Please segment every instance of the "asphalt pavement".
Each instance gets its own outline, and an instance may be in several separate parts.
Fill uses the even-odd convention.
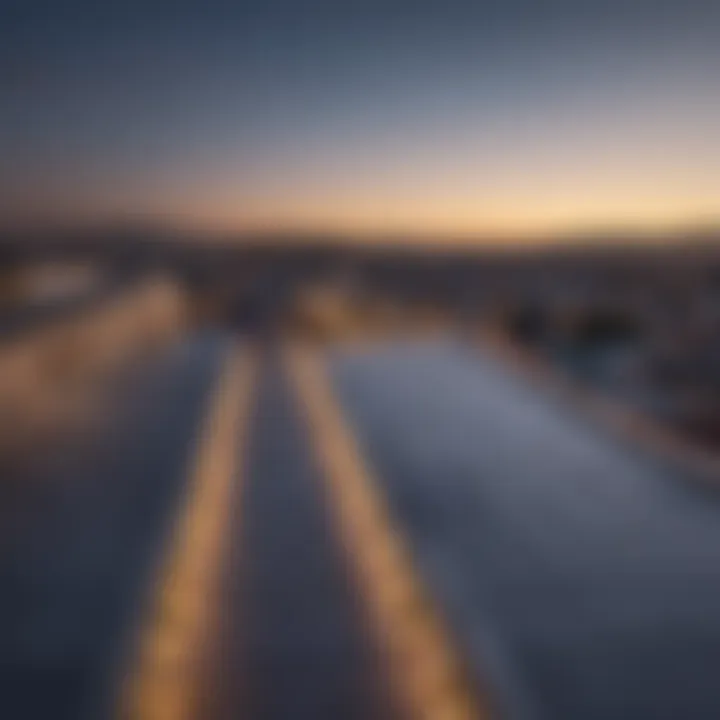
[[[240,496],[233,545],[237,550],[231,574],[236,581],[224,606],[229,621],[225,631],[233,640],[225,666],[226,686],[238,697],[234,707],[246,709],[248,716],[268,720],[357,720],[390,718],[389,710],[373,648],[366,633],[361,600],[339,542],[323,492],[323,483],[310,439],[278,357],[270,355],[260,377],[247,445],[244,451],[245,487]]]
[[[418,575],[443,617],[454,647],[501,717],[559,720],[651,720],[720,718],[720,496],[649,455],[586,422],[576,411],[542,394],[477,348],[448,338],[331,350],[321,353],[338,403],[388,507],[393,527],[410,550]],[[42,451],[48,456],[1,480],[5,509],[0,518],[0,718],[94,720],[112,716],[120,680],[137,633],[140,612],[178,510],[200,427],[228,339],[211,335],[190,339],[139,371],[111,419],[79,442]],[[219,602],[212,682],[213,720],[235,717],[304,720],[397,717],[364,605],[328,499],[316,447],[299,400],[289,384],[278,351],[262,353],[248,431],[237,443],[236,484]]]
[[[458,641],[469,655],[478,678],[489,679],[499,707],[512,716],[560,720],[720,718],[720,508],[720,497],[594,428],[571,410],[543,397],[476,348],[449,341],[417,342],[333,353],[331,365],[336,388],[369,462],[383,482],[397,522],[410,539],[417,565],[449,616]]]
[[[43,461],[18,465],[12,476],[2,477],[3,491],[13,510],[4,514],[0,546],[0,717],[11,719],[99,720],[112,715],[117,682],[132,640],[133,629],[164,538],[173,519],[176,501],[180,497],[193,441],[225,341],[215,336],[185,342],[138,370],[124,388],[125,396],[99,430],[58,448],[37,448]]]

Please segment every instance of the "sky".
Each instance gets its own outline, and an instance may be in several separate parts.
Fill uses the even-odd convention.
[[[501,233],[532,234],[584,228],[620,226],[657,227],[720,220],[720,3],[716,0],[452,0],[436,1],[275,0],[182,2],[67,0],[5,0],[0,6],[0,224],[77,224],[136,219],[217,230],[339,231],[349,233]]]

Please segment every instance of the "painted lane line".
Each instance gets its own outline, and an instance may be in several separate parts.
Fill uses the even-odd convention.
[[[356,442],[335,399],[322,362],[316,354],[304,348],[292,347],[287,351],[287,365],[301,405],[304,409],[322,469],[328,497],[337,520],[341,538],[355,572],[367,612],[373,638],[381,652],[393,699],[402,714],[412,720],[480,720],[491,716],[481,697],[470,685],[463,661],[458,655],[439,615],[416,575],[410,555],[399,533],[393,527],[389,512],[378,484],[364,463]]]
[[[195,453],[191,476],[176,524],[161,562],[129,670],[126,674],[118,711],[120,720],[190,720],[197,717],[202,689],[204,664],[210,651],[223,563],[227,548],[231,503],[238,491],[234,484],[242,483],[238,447],[244,446],[256,373],[256,362],[250,354],[235,348],[229,355],[215,389]]]

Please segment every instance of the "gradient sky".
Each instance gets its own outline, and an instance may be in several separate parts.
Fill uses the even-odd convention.
[[[137,217],[225,229],[337,229],[351,231],[533,232],[600,225],[655,225],[720,219],[720,3],[715,0],[564,0],[326,1],[282,0],[181,2],[69,0],[5,0],[0,11],[0,220],[7,223],[82,222]]]

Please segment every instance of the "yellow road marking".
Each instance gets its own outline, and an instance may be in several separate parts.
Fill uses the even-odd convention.
[[[240,481],[237,459],[247,428],[256,364],[248,353],[234,348],[218,381],[199,441],[187,493],[159,573],[134,657],[120,701],[118,716],[123,720],[188,720],[196,715],[204,661],[213,624],[214,601],[220,580],[221,563],[225,555],[233,484]]]
[[[321,361],[312,351],[296,347],[290,349],[287,355],[288,368],[307,418],[322,468],[327,493],[338,520],[341,537],[356,572],[376,641],[384,656],[390,681],[390,689],[401,711],[412,720],[463,720],[488,718],[490,713],[470,686],[461,660],[455,652],[441,620],[414,574],[411,560],[400,536],[393,528],[389,513],[377,483],[363,462],[361,454],[336,402]]]

